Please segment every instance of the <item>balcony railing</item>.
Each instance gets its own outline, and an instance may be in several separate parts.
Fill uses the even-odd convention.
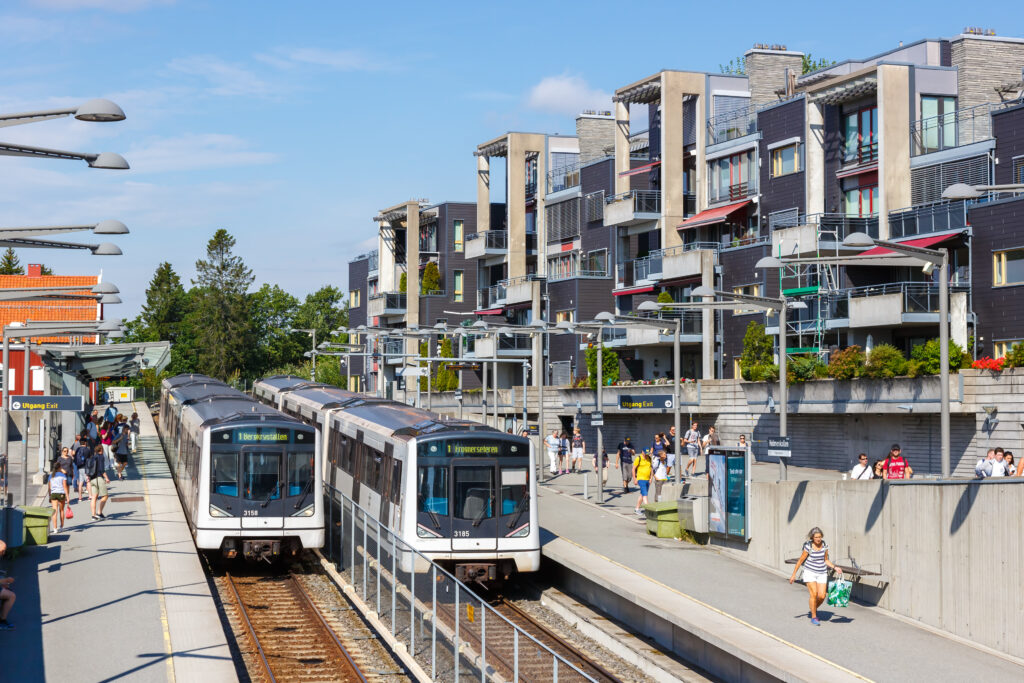
[[[501,230],[492,230],[470,234],[466,236],[466,241],[470,241],[478,239],[484,239],[485,248],[492,249],[507,249],[507,231]]]
[[[447,290],[441,289],[435,289],[431,290],[424,290],[421,294],[422,297],[447,297],[448,293]]]
[[[381,351],[384,356],[399,356],[404,355],[405,351],[404,340],[399,338],[400,339],[385,339],[382,344]]]
[[[625,341],[627,334],[626,328],[612,328],[606,327],[601,329],[601,335],[602,343],[606,344],[618,341]]]
[[[680,333],[683,335],[700,335],[702,330],[702,323],[703,315],[701,311],[694,310],[672,309],[663,309],[660,311],[652,313],[648,312],[640,313],[640,317],[656,320],[663,320],[668,321],[672,324],[665,326],[671,335],[674,331],[674,320],[681,320],[681,328]]]
[[[751,106],[710,118],[707,124],[707,145],[713,145],[755,133],[757,129],[757,115],[755,107]]]
[[[528,350],[532,350],[532,337],[530,334],[516,333],[511,333],[510,335],[502,334],[498,334],[498,350],[514,350],[519,351]]]
[[[610,203],[630,199],[632,200],[633,213],[660,214],[661,192],[657,190],[631,190],[631,191],[615,195],[611,195],[606,198],[606,203]]]
[[[876,141],[843,148],[843,164],[866,164],[876,161],[878,157],[878,143]]]
[[[927,118],[920,119],[912,122],[910,128],[912,157],[966,145],[993,138],[991,114],[992,110],[1003,105],[986,103]]]
[[[599,279],[609,277],[607,269],[587,269],[575,267],[570,269],[561,271],[554,273],[549,270],[547,278],[548,282],[553,282],[580,278],[587,279]]]
[[[947,201],[940,201],[889,212],[889,225],[891,238],[900,238],[949,230],[964,229],[969,225],[966,202],[960,201],[951,202]]]
[[[385,311],[405,311],[407,306],[407,298],[405,292],[383,292],[370,297],[370,302],[375,302],[379,301],[383,304],[381,308]]]
[[[477,309],[480,310],[492,308],[504,305],[507,296],[506,291],[506,286],[503,284],[499,284],[478,290],[477,295]]]
[[[894,282],[846,289],[831,295],[839,300],[830,306],[830,313],[834,313],[836,317],[849,317],[848,300],[852,298],[868,297],[895,294],[903,295],[903,313],[938,313],[940,304],[939,294],[940,288],[938,284],[922,282]],[[970,284],[951,284],[948,292],[967,292],[970,288]],[[845,306],[838,302],[844,299],[848,301]]]
[[[578,163],[551,170],[547,175],[547,193],[549,194],[580,186],[580,172],[581,164]]]
[[[879,235],[879,222],[878,215],[856,216],[834,213],[818,213],[798,216],[791,221],[783,219],[774,224],[774,229],[782,229],[805,225],[816,225],[822,239],[829,239],[833,233],[836,239],[841,242],[850,234],[856,232],[863,232],[877,239]]]
[[[730,200],[730,201],[742,199],[757,192],[757,185],[756,181],[749,181],[718,187],[709,187],[709,203]]]
[[[533,273],[527,275],[510,278],[503,280],[501,284],[505,285],[507,288],[528,282],[544,280],[543,276]]]

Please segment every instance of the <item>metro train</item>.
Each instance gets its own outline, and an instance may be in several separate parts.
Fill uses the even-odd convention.
[[[535,455],[529,439],[507,434],[479,423],[452,419],[390,400],[374,398],[292,376],[280,375],[266,378],[253,386],[256,399],[318,429],[326,493],[340,491],[395,532],[404,542],[465,581],[491,581],[538,570],[541,561],[536,500]]]
[[[215,379],[201,375],[180,375],[163,380],[159,412],[161,438],[178,494],[197,547],[204,551],[217,551],[229,559],[241,555],[247,560],[272,560],[283,555],[296,556],[302,549],[322,547],[325,538],[320,453],[317,431],[304,422],[284,414]]]

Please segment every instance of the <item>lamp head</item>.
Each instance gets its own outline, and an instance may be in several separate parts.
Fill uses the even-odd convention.
[[[433,327],[433,329],[437,330],[442,332],[447,330],[447,324],[443,322],[437,322]]]
[[[755,266],[755,270],[774,268],[781,268],[784,264],[779,258],[772,256],[765,256],[758,260]]]
[[[653,301],[643,301],[637,308],[638,311],[649,312],[656,312],[662,309],[660,305]]]
[[[935,264],[931,262],[925,262],[922,268],[922,272],[927,275],[931,275],[935,268]]]
[[[111,282],[102,282],[96,284],[91,288],[91,292],[97,294],[119,294],[119,288]]]
[[[544,320],[538,319],[530,321],[529,326],[535,328],[539,330],[543,330],[547,329],[547,324]]]
[[[875,239],[863,232],[852,232],[843,241],[842,243],[844,247],[858,248],[869,247],[873,247],[875,244]]]
[[[604,322],[615,322],[615,315],[609,312],[600,312],[595,315],[595,319]]]
[[[117,170],[126,170],[130,168],[129,164],[120,154],[109,152],[104,152],[87,158],[87,162],[90,167],[95,168]]]
[[[79,106],[75,112],[74,117],[79,120],[93,122],[112,122],[124,120],[126,117],[122,109],[116,104],[111,101],[100,98],[91,99]]]
[[[691,297],[715,297],[715,291],[710,287],[703,285],[691,290]]]
[[[90,249],[93,255],[107,255],[111,256],[118,255],[123,255],[121,249],[116,245],[112,243],[102,243]]]
[[[99,303],[104,305],[111,304],[118,304],[122,303],[121,298],[116,294],[101,294],[99,299]]]
[[[489,326],[487,322],[482,320],[478,320],[470,326],[477,329],[487,330]]]
[[[983,193],[970,185],[962,183],[954,183],[946,188],[941,195],[941,199],[952,200],[961,200],[976,199],[981,197]]]
[[[93,231],[94,234],[108,235],[121,234],[128,234],[129,230],[123,222],[111,219],[107,219],[99,222],[94,226]]]

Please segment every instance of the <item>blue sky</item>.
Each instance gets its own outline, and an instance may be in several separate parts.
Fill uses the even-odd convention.
[[[146,284],[158,262],[169,260],[188,283],[214,229],[229,229],[259,283],[276,283],[299,296],[330,283],[347,290],[347,260],[375,245],[375,211],[412,197],[434,200],[475,200],[474,146],[507,130],[573,133],[575,113],[584,108],[607,108],[612,90],[665,67],[713,71],[756,43],[776,43],[834,60],[871,55],[906,41],[957,34],[966,25],[989,27],[1006,36],[1024,36],[1024,15],[1015,2],[989,2],[962,14],[963,3],[930,2],[926,9],[898,3],[861,3],[854,12],[835,4],[778,3],[729,4],[668,2],[504,3],[459,2],[291,3],[167,0],[7,0],[0,5],[0,113],[75,105],[94,96],[110,98],[125,108],[126,122],[96,125],[67,119],[0,129],[0,140],[86,152],[117,151],[133,165],[130,171],[100,171],[76,162],[0,157],[2,226],[91,223],[108,217],[125,221],[133,233],[117,240],[124,257],[92,257],[87,252],[21,251],[22,262],[45,262],[64,275],[99,271],[121,288],[125,303],[107,314],[133,318],[142,303]]]

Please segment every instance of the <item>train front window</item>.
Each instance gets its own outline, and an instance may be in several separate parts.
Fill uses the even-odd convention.
[[[453,467],[453,496],[454,514],[456,518],[472,521],[476,524],[485,519],[489,519],[494,516],[494,482],[495,468],[489,464],[484,466],[461,466]]]
[[[313,473],[313,453],[296,453],[292,452],[287,455],[287,484],[289,496],[296,496],[304,494],[312,485]]]
[[[426,513],[445,517],[449,515],[448,492],[448,477],[449,469],[447,465],[438,466],[422,466],[418,468],[417,494],[418,504],[418,510]]]
[[[243,453],[245,461],[244,474],[245,480],[245,498],[251,500],[278,500],[282,493],[280,483],[281,454],[276,452],[256,451]]]
[[[217,494],[232,497],[238,497],[238,456],[237,452],[214,453],[212,455],[211,486],[211,491]]]
[[[528,474],[526,468],[501,468],[501,515],[507,515],[516,513],[520,506],[525,504],[528,494]]]

